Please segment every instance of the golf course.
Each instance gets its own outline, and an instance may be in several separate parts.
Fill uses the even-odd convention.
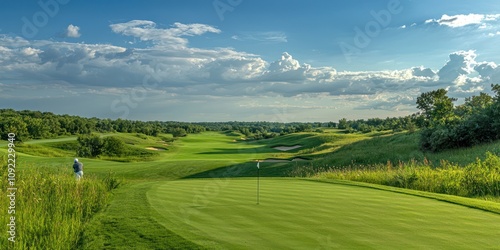
[[[103,178],[111,172],[120,184],[112,191],[108,203],[86,222],[76,244],[80,249],[498,249],[500,245],[500,207],[498,202],[349,181],[312,177],[293,177],[293,172],[329,157],[344,157],[343,148],[356,146],[368,149],[378,140],[391,147],[389,140],[396,141],[398,136],[407,141],[414,135],[398,134],[350,135],[334,129],[321,133],[297,133],[265,140],[247,141],[238,134],[217,132],[204,132],[166,141],[172,136],[166,134],[156,137],[130,133],[103,133],[101,137],[118,137],[136,151],[153,152],[143,161],[135,159],[128,161],[123,159],[83,158],[85,176],[82,182]],[[71,167],[75,152],[66,149],[77,143],[74,137],[29,141],[17,147],[17,163],[19,172],[36,166],[46,169],[55,169],[73,179]],[[25,180],[19,173],[18,182],[31,180]],[[20,229],[24,222],[19,218],[18,223]],[[437,154],[425,157],[444,157]],[[4,142],[1,152],[6,153]],[[302,161],[291,161],[299,157]]]

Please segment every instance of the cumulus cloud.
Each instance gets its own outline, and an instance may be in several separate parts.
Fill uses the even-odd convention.
[[[476,63],[475,59],[477,55],[476,55],[475,51],[470,50],[468,51],[460,51],[450,54],[449,60],[438,72],[439,79],[443,81],[451,82],[461,75],[468,75],[474,71],[474,66],[478,63]]]
[[[478,63],[474,68],[480,75],[485,81],[492,83],[499,83],[500,81],[500,68],[496,63],[492,62],[481,62],[483,63]]]
[[[40,49],[35,49],[31,47],[26,47],[28,48],[24,48],[21,50],[24,55],[29,56],[37,55],[42,52]]]
[[[80,31],[80,27],[70,24],[67,28],[66,32],[66,36],[72,38],[77,38],[81,36]]]
[[[436,23],[440,25],[446,26],[452,28],[457,28],[466,26],[471,25],[486,25],[487,22],[490,22],[500,20],[500,14],[489,15],[481,14],[476,14],[470,13],[472,14],[447,15],[447,14],[442,15],[440,19],[429,19],[424,22],[427,24]],[[484,27],[486,26],[481,26]]]
[[[427,78],[433,78],[437,75],[435,71],[429,68],[425,68],[422,66],[419,67],[414,67],[411,69],[411,73],[413,76]]]
[[[311,66],[307,64],[300,64],[298,60],[294,59],[288,52],[284,52],[279,60],[272,62],[269,66],[267,73],[264,78],[271,81],[288,81],[292,82],[299,81],[303,81],[307,78],[307,74],[310,70]]]

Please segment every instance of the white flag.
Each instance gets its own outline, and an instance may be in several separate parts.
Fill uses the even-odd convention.
[[[259,168],[260,170],[259,164],[260,162],[257,163],[257,168]]]

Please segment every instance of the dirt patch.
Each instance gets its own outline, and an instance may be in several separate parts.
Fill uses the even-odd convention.
[[[293,150],[299,148],[303,147],[301,146],[303,145],[295,145],[293,146],[284,146],[272,147],[275,149],[282,151],[288,151]]]

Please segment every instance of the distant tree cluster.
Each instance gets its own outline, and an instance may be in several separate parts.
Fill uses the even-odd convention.
[[[156,136],[161,133],[176,133],[179,131],[184,131],[178,135],[183,136],[193,133],[199,133],[207,130],[204,126],[190,123],[174,122],[146,121],[136,121],[120,119],[115,120],[94,118],[86,118],[77,116],[63,115],[57,115],[50,112],[31,111],[27,110],[20,111],[16,111],[12,109],[0,109],[0,131],[1,139],[5,140],[8,133],[15,133],[17,141],[24,141],[32,139],[37,139],[50,138],[67,135],[89,134],[92,132],[112,132],[141,133],[147,135]]]
[[[336,123],[331,122],[327,123],[310,123],[292,122],[288,123],[272,122],[200,122],[196,123],[165,121],[137,121],[120,119],[114,120],[109,119],[89,118],[67,115],[57,115],[50,112],[31,111],[27,110],[20,111],[16,111],[12,109],[0,109],[0,136],[5,140],[8,133],[16,133],[16,140],[23,141],[34,139],[53,138],[59,136],[89,134],[93,132],[100,133],[114,132],[137,133],[153,136],[163,133],[167,133],[171,134],[175,137],[181,137],[196,133],[207,131],[233,131],[238,132],[251,139],[259,139],[270,138],[291,133],[311,131],[318,131],[323,127],[335,127]]]
[[[348,120],[344,118],[340,120],[337,125],[337,128],[341,129],[345,129],[351,133],[358,132],[367,133],[375,131],[381,131],[392,130],[396,132],[407,130],[412,132],[416,130],[422,123],[422,119],[417,113],[412,115],[403,117],[384,118],[386,119],[376,118],[371,118],[366,120],[362,119],[356,120]]]
[[[310,123],[292,122],[288,123],[270,122],[241,122],[231,121],[233,122],[200,123],[210,130],[217,131],[233,131],[238,132],[242,134],[247,138],[252,139],[261,139],[272,138],[281,135],[300,132],[308,132],[317,130],[319,128],[330,126],[335,123]]]
[[[439,89],[421,94],[417,99],[417,107],[422,110],[424,119],[421,140],[421,147],[426,150],[435,151],[452,148],[467,147],[500,139],[500,85],[491,85],[495,96],[493,97],[485,93],[480,93],[479,95],[466,98],[464,104],[456,106],[453,104],[457,99],[448,97],[446,89]]]

